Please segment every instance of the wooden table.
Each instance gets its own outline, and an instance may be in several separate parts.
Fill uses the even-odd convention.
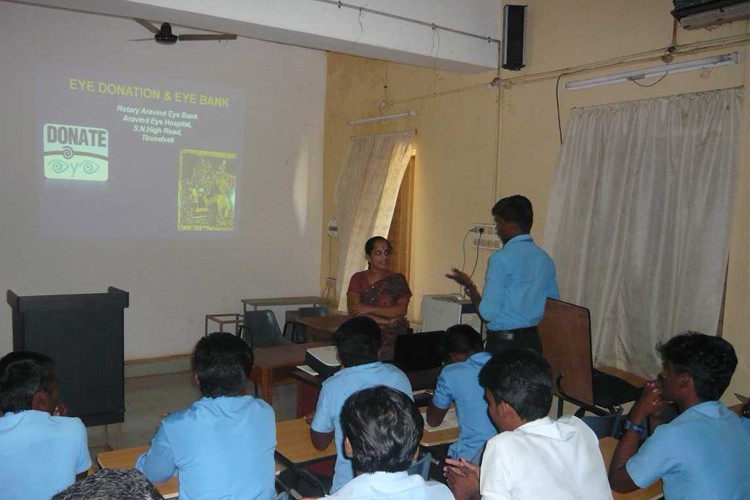
[[[272,399],[272,388],[278,384],[294,381],[290,374],[296,366],[304,363],[307,348],[329,345],[324,342],[310,342],[306,343],[254,348],[254,364],[250,378],[251,382],[262,384],[262,398],[271,405]]]
[[[310,436],[310,426],[303,418],[289,420],[276,423],[276,435],[277,439],[276,456],[284,463],[294,465],[305,465],[336,456],[336,448],[333,440],[324,450],[316,450],[312,444]]]
[[[99,453],[97,457],[97,462],[101,468],[114,468],[123,469],[134,468],[137,458],[148,450],[150,446],[143,446],[141,447],[127,448],[111,451]],[[165,498],[177,498],[179,489],[178,480],[175,476],[165,482],[154,485]]]
[[[662,481],[659,480],[646,489],[639,489],[629,493],[619,493],[612,491],[614,500],[649,500],[662,497],[663,489]],[[615,450],[619,441],[611,437],[606,437],[599,440],[599,445],[600,451],[603,457],[606,469],[608,470]]]
[[[267,307],[272,306],[299,305],[305,305],[310,304],[315,306],[324,304],[324,300],[318,296],[299,296],[297,297],[287,297],[265,298],[243,299],[241,301],[243,305],[243,313],[248,311],[248,305],[254,309],[252,310],[258,310],[258,307],[265,306]]]
[[[352,317],[351,315],[337,314],[323,316],[316,316],[298,317],[295,321],[301,324],[305,325],[307,338],[312,341],[328,341],[333,342],[336,330],[346,321]]]

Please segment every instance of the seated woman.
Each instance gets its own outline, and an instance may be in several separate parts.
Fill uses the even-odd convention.
[[[368,239],[365,245],[365,251],[368,263],[368,269],[354,274],[351,279],[347,293],[348,314],[369,316],[380,325],[382,333],[382,339],[379,359],[387,361],[393,359],[393,351],[396,335],[408,332],[408,323],[405,317],[407,312],[409,301],[412,294],[405,278],[402,273],[394,273],[389,269],[391,246],[387,239],[378,236]]]

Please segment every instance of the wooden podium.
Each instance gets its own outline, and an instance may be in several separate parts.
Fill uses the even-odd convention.
[[[50,356],[55,362],[55,370],[60,386],[60,398],[68,407],[70,416],[80,417],[86,426],[97,426],[124,422],[124,310],[129,304],[128,292],[109,286],[107,293],[33,296],[20,297],[11,290],[7,290],[7,301],[12,309],[13,335],[13,349],[39,352]]]

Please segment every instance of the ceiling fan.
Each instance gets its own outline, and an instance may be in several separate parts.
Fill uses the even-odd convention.
[[[180,41],[196,41],[229,40],[233,40],[237,39],[237,35],[233,34],[220,33],[212,34],[194,34],[176,35],[172,33],[172,27],[170,23],[164,22],[159,29],[153,24],[146,20],[138,18],[133,19],[154,34],[153,38],[148,38],[133,40],[130,41],[145,41],[153,39],[160,44],[169,45],[173,45]]]

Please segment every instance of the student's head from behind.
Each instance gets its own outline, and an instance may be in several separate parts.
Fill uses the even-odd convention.
[[[248,380],[252,369],[254,360],[252,350],[247,343],[240,338],[227,332],[214,332],[198,341],[193,352],[192,362],[193,370],[203,397],[240,396],[245,394]]]
[[[462,361],[474,354],[483,350],[483,342],[480,334],[472,326],[459,324],[449,327],[446,331],[442,339],[441,347],[444,355],[451,357],[453,361]]]
[[[500,431],[516,429],[518,423],[528,422],[548,416],[552,402],[552,385],[550,364],[537,352],[529,349],[512,348],[503,351],[493,356],[479,372],[479,383],[485,390],[490,416]]]
[[[377,386],[356,392],[347,399],[342,409],[340,418],[344,437],[344,451],[351,460],[355,470],[362,473],[406,471],[415,457],[424,427],[424,421],[414,402],[405,393],[385,386]]]
[[[696,332],[686,332],[670,339],[665,343],[659,345],[658,350],[661,356],[664,368],[659,376],[662,387],[662,399],[680,401],[692,387],[698,399],[708,401],[718,400],[729,385],[738,361],[732,344],[721,338]]]
[[[27,351],[16,351],[8,354],[0,360],[0,412],[17,412],[31,409],[51,412],[57,404],[57,390],[58,384],[54,372],[54,363],[52,359],[43,354]]]
[[[371,363],[377,361],[378,352],[380,347],[381,337],[381,333],[380,328],[374,320],[365,316],[358,316],[348,320],[339,327],[335,334],[335,340],[340,361],[346,367],[361,365]]]
[[[53,497],[52,500],[164,500],[162,496],[151,482],[140,472],[134,469],[112,469],[108,468],[99,470],[81,481],[75,483]]]
[[[519,234],[524,234],[529,233],[533,224],[533,208],[529,199],[521,195],[513,195],[499,200],[493,207],[492,214],[495,220],[498,235],[504,243],[513,237]]]

